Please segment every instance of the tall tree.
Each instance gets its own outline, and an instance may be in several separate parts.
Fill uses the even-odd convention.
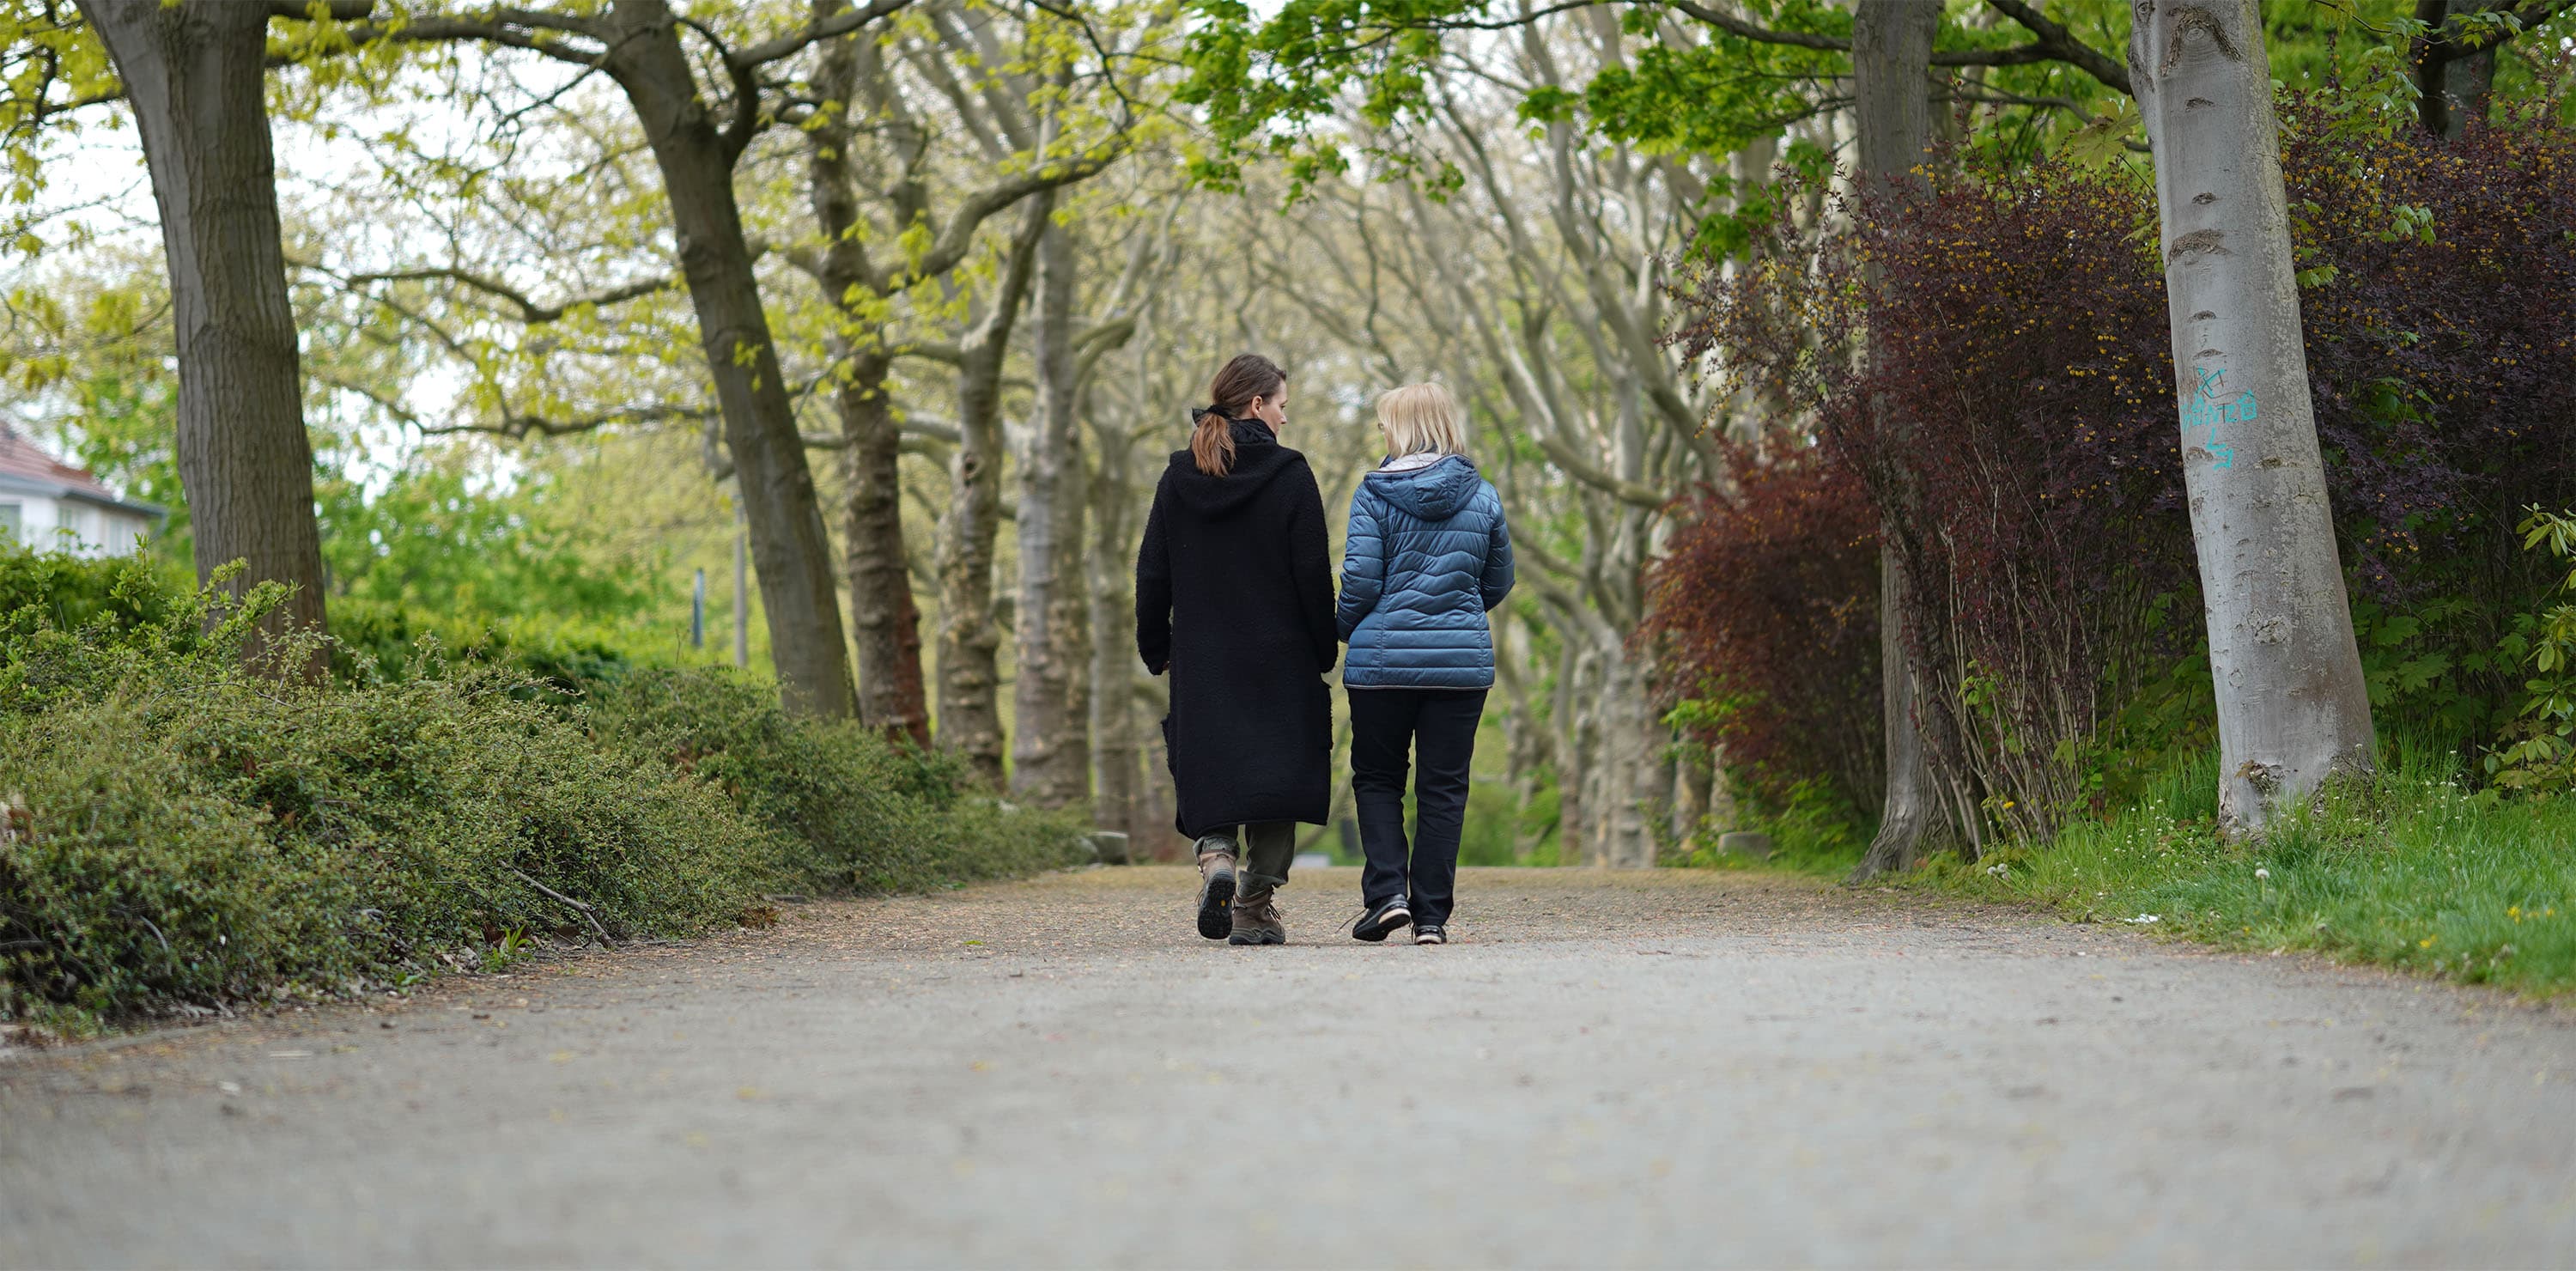
[[[1916,704],[1918,678],[1911,668],[1903,621],[1908,578],[1897,540],[1905,531],[1901,482],[1880,480],[1881,528],[1880,639],[1886,783],[1880,827],[1851,879],[1856,882],[1909,866],[1940,816]],[[1858,180],[1876,196],[1888,196],[1921,163],[1930,140],[1929,62],[1940,17],[1940,7],[1903,0],[1860,0],[1854,12],[1852,58],[1859,147]],[[1888,420],[1881,427],[1902,430],[1905,421]]]
[[[2314,425],[2263,29],[2257,0],[2142,1],[2128,54],[2153,151],[2186,484],[2204,601],[2221,741],[2220,827],[2230,835],[2258,835],[2281,808],[2297,805],[2337,772],[2368,772],[2373,765],[2372,726]]]
[[[1039,239],[1034,324],[1037,395],[1032,425],[1019,466],[1017,518],[1019,575],[1014,612],[1015,658],[1012,792],[1048,808],[1080,802],[1089,792],[1091,779],[1084,680],[1089,616],[1078,590],[1087,489],[1077,414],[1080,389],[1074,330],[1080,251],[1075,230],[1051,220]]]
[[[246,563],[232,588],[273,580],[293,585],[294,595],[268,626],[325,629],[324,577],[314,507],[311,445],[304,425],[297,334],[285,277],[265,79],[267,26],[273,10],[302,17],[296,6],[202,0],[81,0],[80,9],[111,54],[140,134],[161,223],[171,291],[178,366],[176,458],[192,521],[195,560],[201,581],[232,560]]]
[[[995,551],[1000,519],[1004,445],[1002,376],[1010,339],[1025,300],[1043,233],[1051,220],[1056,195],[1051,190],[1028,200],[1004,261],[1002,282],[961,344],[956,373],[959,440],[952,469],[951,501],[941,525],[938,566],[941,585],[941,617],[938,646],[939,745],[963,758],[983,781],[999,790],[1004,780],[1004,739],[998,699],[1000,633],[993,606]]]
[[[604,6],[567,5],[557,11],[491,7],[460,16],[434,14],[352,31],[363,40],[472,41],[531,51],[609,78],[623,91],[661,172],[683,277],[687,283],[743,506],[784,702],[794,711],[829,716],[849,716],[857,705],[835,585],[831,544],[753,265],[733,182],[734,168],[757,134],[774,119],[765,70],[821,41],[858,31],[906,7],[912,0],[880,0],[818,18],[799,30],[735,47],[717,40],[707,23],[681,20],[666,0],[613,0]],[[728,80],[730,102],[709,102],[680,34],[685,29],[711,44],[712,61]]]
[[[963,368],[963,347],[899,330],[900,305],[916,289],[961,293],[950,275],[975,257],[984,223],[1029,199],[1098,174],[1125,151],[1124,121],[1096,144],[1052,133],[1044,153],[1031,100],[1044,84],[1022,63],[1063,57],[1038,39],[1041,56],[1006,53],[987,22],[967,23],[941,4],[919,34],[890,49],[864,34],[828,44],[813,83],[822,103],[807,124],[813,209],[824,241],[818,251],[793,253],[840,315],[833,380],[841,423],[850,588],[863,722],[928,744],[930,738],[917,603],[910,575],[898,468],[903,439],[891,380],[898,357],[928,357]],[[937,172],[943,161],[989,173],[947,201]],[[816,22],[838,21],[849,0],[815,0]],[[969,704],[968,718],[990,714],[998,731],[998,709]],[[999,441],[993,439],[992,478],[1000,480]],[[995,349],[991,369],[997,375],[1004,349]],[[932,114],[944,102],[949,119]]]
[[[1136,317],[1123,311],[1156,237],[1137,233],[1115,288],[1104,300],[1112,315],[1078,332],[1077,295],[1083,239],[1070,225],[1050,224],[1039,248],[1036,324],[1037,404],[1019,469],[1017,518],[1019,581],[1015,607],[1015,685],[1012,790],[1043,807],[1062,807],[1085,800],[1092,788],[1091,736],[1092,608],[1084,587],[1085,531],[1093,482],[1084,455],[1084,421],[1091,411],[1091,382],[1100,359],[1133,338]]]

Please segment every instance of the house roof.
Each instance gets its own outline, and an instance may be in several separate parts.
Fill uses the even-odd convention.
[[[0,486],[4,486],[138,512],[158,519],[167,513],[159,506],[118,496],[86,470],[59,461],[19,433],[5,421],[0,421]]]

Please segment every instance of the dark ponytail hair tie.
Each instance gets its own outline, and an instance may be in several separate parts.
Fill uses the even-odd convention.
[[[1195,424],[1212,415],[1221,415],[1221,412],[1213,405],[1205,407],[1192,407],[1189,412],[1191,421]]]

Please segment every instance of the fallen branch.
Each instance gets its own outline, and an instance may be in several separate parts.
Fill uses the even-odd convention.
[[[592,906],[551,889],[515,867],[505,867],[522,881],[542,894],[576,910],[587,920],[607,948],[618,947],[601,923]]]

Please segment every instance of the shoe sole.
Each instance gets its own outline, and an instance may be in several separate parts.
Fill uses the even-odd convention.
[[[1435,938],[1422,938],[1417,936],[1414,942],[1421,946],[1430,946],[1445,945],[1449,940],[1443,935]]]
[[[1287,942],[1285,936],[1268,933],[1254,933],[1238,932],[1228,936],[1228,944],[1236,946],[1262,946],[1283,945]]]
[[[1385,916],[1381,925],[1373,929],[1365,929],[1365,923],[1353,928],[1352,934],[1355,939],[1368,942],[1382,942],[1398,928],[1409,924],[1411,920],[1409,909],[1398,908]]]
[[[1213,940],[1229,938],[1232,933],[1231,903],[1236,889],[1235,877],[1230,870],[1214,874],[1203,885],[1197,916],[1197,928],[1202,937]]]

